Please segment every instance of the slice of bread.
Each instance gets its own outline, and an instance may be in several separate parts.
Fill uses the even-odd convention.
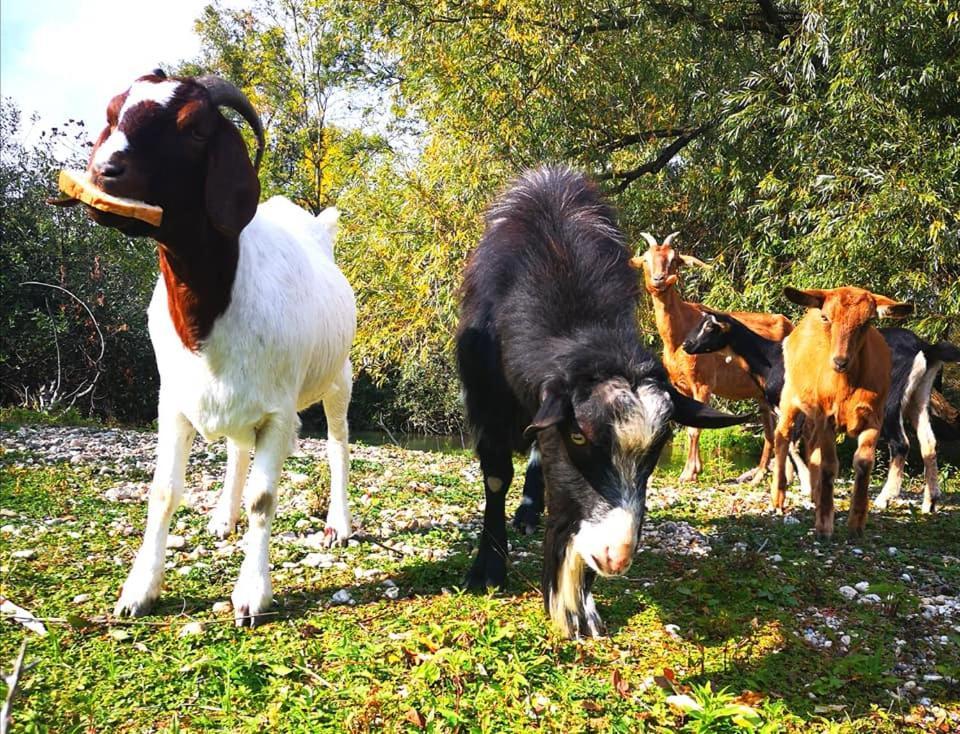
[[[154,226],[159,226],[162,220],[163,208],[140,201],[114,196],[105,192],[94,186],[86,172],[81,171],[61,170],[58,184],[61,191],[70,196],[96,209],[125,217],[137,219],[148,223]]]

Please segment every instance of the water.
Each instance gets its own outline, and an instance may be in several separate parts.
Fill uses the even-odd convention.
[[[380,431],[353,431],[351,435],[351,441],[358,441],[370,446],[396,445],[408,450],[448,453],[459,453],[472,450],[472,443],[467,435],[429,435],[406,433],[396,433],[390,434]],[[707,447],[701,446],[701,459],[705,464],[714,463],[720,459],[731,465],[732,469],[742,472],[755,467],[759,459],[760,448],[759,443],[754,450],[745,450],[740,443]],[[677,436],[664,448],[658,465],[661,469],[679,472],[683,467],[686,457],[686,438]]]

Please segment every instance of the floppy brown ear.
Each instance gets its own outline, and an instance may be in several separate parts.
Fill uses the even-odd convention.
[[[254,216],[260,196],[260,186],[257,174],[249,158],[243,139],[235,127],[224,118],[208,144],[205,195],[206,212],[214,228],[222,234],[235,238]]]
[[[877,306],[877,317],[882,318],[903,319],[912,314],[914,310],[914,305],[910,303],[898,302],[887,297],[874,294],[874,298]]]
[[[786,298],[792,302],[810,308],[821,308],[825,300],[826,296],[825,291],[818,289],[809,289],[805,290],[797,289],[788,286],[784,288],[783,293]]]
[[[560,386],[555,383],[549,383],[542,389],[541,403],[539,408],[528,427],[524,431],[525,438],[531,438],[544,429],[555,425],[563,419],[567,413],[569,399],[565,392],[561,391]]]

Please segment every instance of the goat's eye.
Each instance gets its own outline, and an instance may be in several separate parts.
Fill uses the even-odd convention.
[[[829,318],[826,314],[822,313],[821,313],[820,317],[822,322],[825,323],[830,323],[830,319]]]
[[[569,435],[571,441],[574,445],[581,446],[585,445],[587,442],[587,440],[583,434],[574,432]]]
[[[192,139],[198,142],[204,142],[207,140],[207,136],[202,133],[196,129],[190,130],[190,135]]]

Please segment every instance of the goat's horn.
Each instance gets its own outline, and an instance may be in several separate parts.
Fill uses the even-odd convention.
[[[246,96],[233,84],[214,75],[206,75],[196,79],[197,83],[206,88],[213,103],[218,106],[225,106],[231,108],[241,115],[251,127],[257,139],[257,149],[254,162],[255,170],[259,170],[261,160],[265,145],[264,131],[259,116]]]
[[[663,244],[666,246],[671,244],[673,240],[679,233],[679,231],[675,231],[671,233],[664,239]]]
[[[647,232],[641,232],[640,235],[651,247],[656,247],[658,244],[656,238],[651,234]]]
[[[701,260],[695,257],[690,255],[680,254],[679,256],[682,261],[686,264],[695,266],[707,269],[711,269],[709,265]]]

